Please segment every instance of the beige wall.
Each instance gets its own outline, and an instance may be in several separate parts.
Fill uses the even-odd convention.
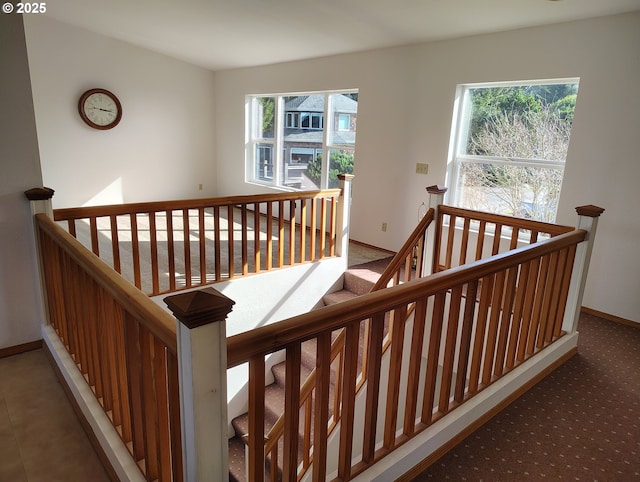
[[[637,136],[640,131],[640,96],[636,95],[640,79],[640,12],[549,26],[321,59],[216,73],[216,99],[217,139],[225,141],[216,143],[218,194],[223,195],[264,190],[244,183],[244,98],[246,94],[350,88],[358,88],[360,93],[351,238],[396,250],[416,223],[419,204],[426,198],[424,186],[445,183],[455,87],[460,83],[578,77],[581,81],[559,212],[559,222],[575,224],[574,206],[594,203],[607,209],[601,220],[585,300],[585,306],[640,322],[640,257],[635,250],[640,236],[640,221],[635,211],[640,204],[640,195],[636,186],[640,177]],[[415,175],[415,162],[429,163],[429,175]],[[380,223],[387,222],[390,230],[383,234]]]
[[[42,15],[32,15],[25,19],[25,25],[44,183],[56,190],[53,207],[60,207],[196,197],[215,194],[213,130],[214,126],[213,72],[159,54],[58,22]],[[123,118],[116,128],[106,131],[93,130],[81,121],[77,109],[78,98],[84,91],[95,87],[107,88],[118,96],[123,106]]]
[[[58,207],[91,203],[264,192],[265,188],[244,183],[244,99],[246,94],[356,88],[360,90],[357,149],[353,204],[352,238],[389,249],[397,249],[415,224],[427,184],[445,184],[454,93],[457,84],[488,81],[580,77],[580,88],[558,219],[562,223],[575,223],[574,206],[595,203],[608,209],[601,219],[584,305],[640,322],[640,257],[636,255],[640,226],[635,211],[640,202],[636,184],[640,176],[636,139],[640,128],[640,98],[636,91],[640,81],[640,12],[555,25],[291,63],[214,73],[42,17],[30,16],[26,25],[44,182],[58,191],[55,198]],[[124,103],[123,123],[110,132],[92,131],[77,116],[76,103],[81,91],[99,85],[115,91]],[[428,162],[429,175],[415,175],[415,162]],[[380,231],[381,222],[388,222],[388,232]]]
[[[25,343],[39,339],[42,314],[37,277],[33,230],[29,204],[23,193],[29,188],[41,186],[42,181],[39,163],[38,150],[22,17],[14,14],[2,14],[0,18],[0,101],[3,113],[0,117],[0,349]]]

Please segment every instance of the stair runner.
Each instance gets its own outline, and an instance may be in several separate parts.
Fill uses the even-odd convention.
[[[374,261],[360,265],[354,266],[344,273],[343,290],[327,294],[322,298],[325,306],[345,301],[370,292],[391,258],[387,258],[382,260]],[[232,424],[235,431],[235,436],[229,440],[229,454],[230,482],[246,482],[245,449],[245,444],[242,438],[247,434],[248,422],[248,413],[233,419]],[[275,382],[265,388],[265,434],[269,431],[284,411],[285,362],[284,361],[272,367]],[[316,359],[316,340],[310,340],[302,344],[301,349],[302,355],[301,380],[304,381],[315,367]],[[330,389],[333,393],[333,382]],[[269,480],[268,472],[265,480]]]

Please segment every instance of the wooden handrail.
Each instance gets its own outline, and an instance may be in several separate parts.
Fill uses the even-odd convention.
[[[54,210],[54,219],[58,221],[72,219],[81,219],[89,217],[98,217],[114,215],[124,215],[134,213],[161,212],[168,210],[195,209],[205,207],[214,207],[294,200],[325,197],[340,197],[341,189],[326,189],[328,190],[307,191],[233,196],[209,198],[196,198],[192,199],[134,203],[94,206],[63,208]]]
[[[60,245],[85,271],[90,272],[96,281],[101,285],[130,313],[139,320],[148,329],[163,342],[172,353],[177,353],[176,329],[175,319],[168,313],[123,278],[99,258],[89,251],[78,241],[44,214],[36,214],[36,219],[38,226]]]
[[[342,240],[342,231],[337,229],[339,206],[344,195],[342,188],[326,190],[138,203],[58,209],[53,212],[54,220],[65,223],[71,235],[80,239],[92,252],[112,265],[115,270],[149,295],[164,294],[232,278],[335,256],[338,239]]]
[[[376,291],[386,287],[389,282],[395,274],[402,266],[406,258],[413,250],[422,237],[423,240],[426,231],[433,220],[435,212],[433,208],[430,208],[403,245],[398,251],[371,290]]]
[[[439,215],[447,214],[453,216],[464,218],[471,218],[475,220],[498,224],[528,230],[547,233],[554,235],[559,235],[576,229],[571,226],[558,225],[535,220],[473,210],[445,205],[439,207]]]
[[[491,274],[571,246],[584,240],[587,232],[583,230],[575,230],[570,232],[485,259],[433,274],[432,276],[368,294],[330,306],[232,336],[227,340],[228,356],[228,368],[236,366],[253,358],[278,351],[293,343],[302,342],[314,338],[326,331],[333,331],[344,327],[350,323],[371,317],[378,312],[388,310],[410,302],[419,297],[425,297]]]

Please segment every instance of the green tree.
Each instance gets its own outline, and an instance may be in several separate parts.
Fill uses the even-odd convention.
[[[271,97],[259,97],[259,103],[261,107],[262,123],[262,133],[261,137],[270,138],[274,136],[275,128],[274,130],[275,112],[275,98]]]
[[[520,115],[526,112],[534,112],[540,109],[540,103],[532,93],[528,92],[522,87],[503,87],[497,88],[493,87],[491,88],[480,88],[471,90],[472,115],[469,127],[469,142],[467,146],[467,153],[472,154],[485,154],[477,150],[479,146],[473,145],[472,140],[477,137],[478,133],[496,127],[491,123],[496,118],[507,113],[510,115]]]
[[[329,175],[328,188],[334,188],[338,187],[338,174],[353,174],[354,158],[353,153],[346,151],[332,151],[330,155],[329,170]],[[321,186],[322,170],[322,158],[319,154],[315,159],[311,160],[308,164],[307,176],[318,186]]]
[[[571,94],[557,100],[550,105],[551,108],[558,117],[571,123],[573,122],[574,112],[577,98],[577,94]]]

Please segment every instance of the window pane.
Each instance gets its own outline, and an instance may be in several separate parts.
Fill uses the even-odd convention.
[[[275,97],[258,97],[256,100],[256,110],[257,110],[255,122],[255,126],[257,134],[256,137],[263,139],[273,139],[275,131]]]
[[[255,178],[264,181],[273,181],[273,147],[269,144],[256,144],[255,161]]]
[[[331,111],[329,115],[332,120],[329,136],[329,143],[332,145],[344,145],[351,146],[355,145],[356,123],[358,103],[358,93],[350,93],[348,94],[332,94],[330,100]]]
[[[322,168],[321,157],[321,149],[317,150],[313,148],[292,148],[290,150],[290,158],[285,162],[284,169],[284,183],[287,187],[304,190],[315,190],[320,189]]]
[[[338,174],[353,174],[354,156],[354,150],[336,149],[330,150],[329,175],[328,188],[339,188]]]
[[[312,118],[311,119],[312,123],[311,127],[314,129],[322,129],[323,125],[322,120],[322,116],[323,115],[315,113],[317,114],[312,114]]]
[[[458,204],[460,207],[550,222],[555,222],[557,205],[559,197],[563,173],[563,169],[474,163],[461,163],[457,187],[461,194]]]
[[[481,88],[469,88],[469,99],[471,110],[467,140],[464,144],[466,154],[472,155],[565,161],[577,92],[577,83],[563,84]]]
[[[569,142],[578,88],[578,82],[540,82],[527,85],[493,85],[461,87],[463,94],[457,121],[460,126],[453,151],[457,154],[449,170],[452,203],[462,207],[553,222],[555,218]]]
[[[248,137],[253,147],[249,163],[251,170],[250,180],[272,184],[295,190],[314,190],[328,187],[328,183],[337,187],[337,172],[344,172],[352,172],[357,108],[357,94],[353,93],[340,94],[319,92],[302,95],[251,96],[252,108],[249,112],[251,118],[248,124],[251,128]],[[326,110],[329,103],[328,96],[332,96],[335,106],[330,112]],[[323,159],[323,152],[333,152],[333,159]],[[348,156],[348,163],[338,156]],[[335,136],[331,133],[339,130],[340,136]],[[345,161],[350,167],[345,171]],[[330,139],[337,143],[331,145]],[[325,128],[329,129],[325,136]],[[328,171],[332,169],[332,176]]]
[[[350,130],[350,115],[348,114],[338,114],[338,125],[337,130],[342,131],[346,131]]]

